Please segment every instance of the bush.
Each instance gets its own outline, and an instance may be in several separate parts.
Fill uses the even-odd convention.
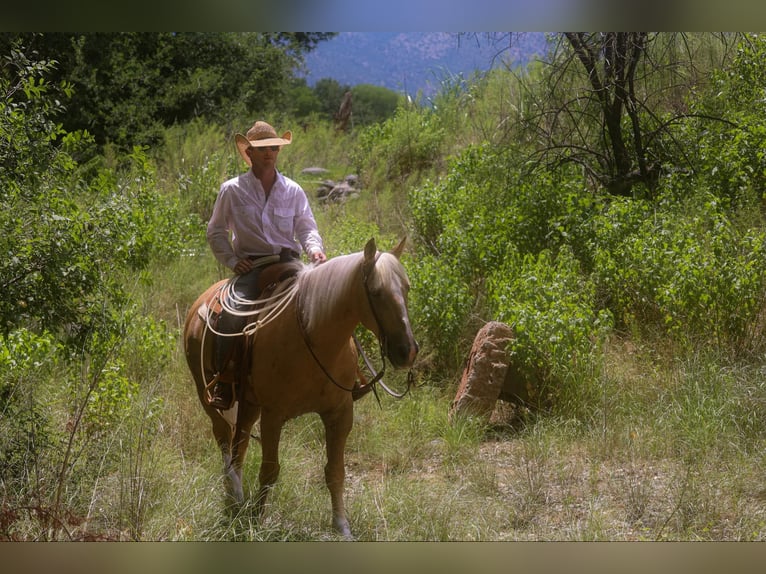
[[[515,335],[510,348],[515,366],[539,389],[538,401],[544,405],[552,405],[574,417],[586,417],[598,395],[601,349],[612,326],[612,316],[606,311],[598,309],[595,298],[595,286],[582,272],[580,265],[568,247],[564,247],[557,253],[545,250],[536,255],[531,254],[510,256],[488,279],[488,297],[493,317],[510,325]]]
[[[400,106],[393,117],[380,124],[374,124],[362,131],[358,139],[358,148],[353,159],[357,167],[368,166],[375,173],[386,179],[403,178],[412,173],[423,171],[433,166],[439,159],[445,135],[437,114],[429,110],[411,106]]]
[[[574,253],[586,261],[580,272],[589,267],[588,244],[592,232],[590,220],[599,203],[580,188],[576,179],[570,176],[528,176],[514,164],[514,155],[486,146],[471,146],[451,161],[448,175],[437,182],[428,182],[410,192],[410,208],[417,235],[429,254],[421,263],[420,280],[433,300],[433,285],[452,292],[452,297],[425,303],[424,318],[433,339],[439,337],[442,351],[459,348],[472,312],[489,314],[496,319],[498,311],[510,312],[504,304],[498,305],[505,292],[515,292],[515,272],[519,271],[520,259],[527,255],[534,261],[537,254],[550,250],[554,252],[565,247],[575,265]],[[491,309],[480,309],[488,295]],[[447,325],[440,330],[437,325],[439,320]],[[507,275],[498,270],[515,270]]]
[[[47,450],[53,446],[54,438],[50,424],[50,413],[45,401],[45,396],[41,391],[40,379],[57,367],[57,346],[52,336],[48,333],[37,335],[25,329],[20,329],[10,333],[6,336],[0,335],[0,372],[4,373],[0,381],[0,481],[4,486],[4,494],[0,502],[5,502],[5,498],[13,493],[22,493],[31,497],[40,496],[41,492],[34,492],[40,485],[41,474],[44,474],[42,460]]]
[[[697,344],[712,345],[736,353],[744,352],[757,345],[756,334],[766,286],[766,251],[764,231],[757,228],[738,229],[716,196],[704,191],[700,191],[690,197],[677,200],[666,195],[657,208],[634,202],[615,202],[599,221],[595,254],[595,280],[621,326],[639,333],[657,329],[688,349]]]
[[[453,366],[460,363],[461,339],[469,316],[473,308],[474,298],[465,279],[448,259],[425,254],[416,258],[414,264],[408,267],[409,276],[412,288],[410,298],[411,321],[417,330],[417,337],[424,339],[435,352],[437,360],[445,366]]]

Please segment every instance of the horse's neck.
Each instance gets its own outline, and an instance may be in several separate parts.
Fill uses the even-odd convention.
[[[306,272],[302,278],[301,293],[301,310],[304,326],[308,332],[321,332],[323,337],[337,336],[339,340],[347,340],[360,320],[358,300],[361,292],[361,263],[362,259],[360,254],[353,254],[334,258],[323,264]]]

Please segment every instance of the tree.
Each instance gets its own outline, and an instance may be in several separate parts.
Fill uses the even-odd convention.
[[[548,86],[559,93],[557,103],[549,108],[551,128],[548,148],[558,160],[577,162],[596,181],[614,195],[628,196],[643,195],[653,198],[661,170],[667,168],[692,169],[686,150],[678,144],[671,128],[691,118],[686,95],[706,81],[707,61],[699,54],[706,53],[716,68],[731,57],[731,38],[724,34],[677,34],[636,32],[564,33],[569,48],[551,67]],[[580,84],[572,67],[578,63],[587,83]]]
[[[602,168],[608,175],[607,185],[613,193],[624,195],[630,192],[632,181],[637,178],[647,185],[651,191],[654,187],[654,172],[650,176],[649,164],[639,117],[639,102],[636,95],[635,78],[638,65],[645,51],[648,35],[645,31],[596,35],[581,33],[569,33],[565,34],[576,56],[585,70],[592,89],[592,98],[597,102],[603,121],[606,154],[602,156]],[[629,133],[633,136],[634,152],[632,159],[628,151],[622,126],[623,117],[626,113],[630,121]],[[638,174],[633,172],[634,158],[639,168]]]
[[[299,78],[294,80],[292,85],[288,93],[287,102],[288,113],[303,123],[306,123],[311,116],[315,114],[319,114],[321,110],[321,103],[314,90],[307,85],[305,78]]]
[[[712,67],[720,67],[731,55],[732,36],[724,34],[679,34],[636,32],[598,32],[594,33],[566,33],[559,36],[548,57],[547,65],[536,71],[521,118],[530,140],[535,142],[537,164],[549,167],[568,162],[579,165],[589,180],[614,195],[653,197],[660,172],[667,167],[689,169],[687,152],[676,142],[672,127],[690,118],[686,98],[705,77],[707,66],[699,62],[710,61]]]
[[[71,89],[68,83],[58,84],[50,80],[55,65],[15,43],[9,54],[0,61],[0,186],[0,288],[0,333],[7,333],[20,328],[59,335],[67,341],[81,342],[91,336],[94,329],[111,321],[113,310],[124,297],[118,281],[120,272],[134,273],[145,268],[151,260],[176,252],[181,242],[176,210],[171,198],[158,194],[153,179],[153,171],[142,148],[136,148],[126,157],[131,166],[120,181],[118,174],[105,169],[92,175],[78,165],[74,155],[93,142],[84,132],[68,132],[57,122]]]
[[[353,95],[353,107],[354,121],[361,125],[367,125],[378,122],[381,122],[393,116],[399,103],[403,101],[404,96],[384,87],[367,84],[360,84],[353,87],[351,91]]]
[[[201,117],[225,124],[255,110],[267,112],[280,106],[305,53],[333,35],[326,33],[90,33],[0,34],[0,52],[6,52],[13,41],[22,39],[43,58],[57,61],[57,66],[51,77],[52,81],[67,80],[74,89],[70,104],[62,118],[63,127],[70,131],[87,129],[99,144],[111,142],[128,152],[135,145],[153,144],[159,141],[162,129],[166,126]]]
[[[320,111],[323,116],[331,121],[338,110],[345,93],[351,89],[348,85],[341,85],[337,80],[329,78],[322,78],[315,83],[314,92],[320,103]]]

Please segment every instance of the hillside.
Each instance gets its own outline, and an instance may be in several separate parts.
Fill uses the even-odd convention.
[[[306,79],[310,86],[320,79],[331,78],[350,86],[366,83],[412,94],[422,91],[426,96],[436,93],[443,78],[458,74],[468,77],[476,70],[483,71],[505,64],[523,64],[544,51],[546,39],[543,33],[514,34],[510,39],[505,38],[502,44],[494,45],[484,36],[464,36],[454,33],[437,32],[419,33],[372,33],[344,32],[329,41],[321,43],[306,58]]]

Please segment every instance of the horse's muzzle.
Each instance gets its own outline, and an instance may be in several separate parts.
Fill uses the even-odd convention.
[[[415,339],[410,339],[399,342],[395,344],[389,344],[387,348],[387,356],[391,364],[396,368],[407,368],[412,366],[419,351],[419,346]]]

